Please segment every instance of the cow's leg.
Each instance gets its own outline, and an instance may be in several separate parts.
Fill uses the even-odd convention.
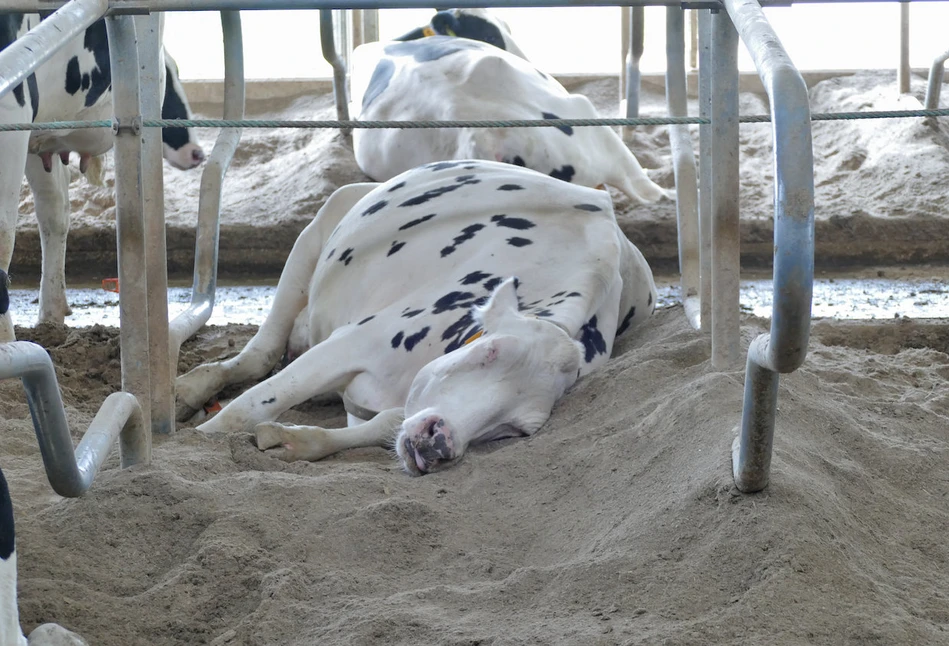
[[[12,257],[14,244],[20,192],[27,153],[29,132],[10,132],[0,134],[0,269],[8,272]],[[10,312],[0,315],[0,342],[15,341],[13,324]],[[0,107],[0,122],[30,122],[30,110],[14,110],[8,111]],[[14,97],[5,97],[8,101]]]
[[[339,429],[326,429],[314,426],[294,426],[271,422],[259,423],[255,429],[258,448],[279,459],[289,462],[297,460],[315,461],[347,449],[366,447],[386,446],[392,443],[404,419],[404,408],[399,407],[383,411],[367,422],[347,428]]]
[[[330,337],[308,350],[280,372],[251,388],[232,401],[217,415],[197,428],[206,432],[237,431],[252,431],[259,423],[274,420],[281,414],[296,405],[318,395],[342,390],[352,379],[365,370],[364,359],[358,349],[367,339],[354,325],[338,329]]]
[[[266,374],[275,366],[286,349],[294,322],[307,304],[309,286],[325,241],[342,218],[359,199],[374,188],[376,184],[356,184],[339,189],[329,198],[315,218],[297,238],[280,278],[272,307],[259,330],[238,355],[228,360],[201,365],[176,380],[177,416],[179,421],[186,421],[215,394],[227,385],[259,378]]]
[[[39,322],[50,322],[63,325],[65,317],[70,313],[65,294],[65,256],[70,214],[70,206],[68,194],[69,167],[59,163],[53,163],[49,172],[45,170],[41,158],[37,155],[29,155],[26,161],[26,176],[34,196],[36,215],[39,227],[42,256],[42,269],[39,302]]]

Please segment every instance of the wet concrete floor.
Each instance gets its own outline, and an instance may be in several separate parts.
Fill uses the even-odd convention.
[[[922,318],[949,318],[949,269],[942,267],[868,269],[844,275],[819,275],[815,277],[812,316],[816,318],[859,319],[885,319],[897,317]],[[265,318],[276,288],[276,281],[255,284],[222,282],[218,287],[214,312],[208,324],[221,325],[236,323],[260,325]],[[66,322],[71,328],[98,324],[117,327],[119,321],[118,294],[104,290],[101,285],[83,285],[68,289],[67,296],[73,310]],[[740,303],[743,311],[762,317],[771,317],[772,284],[770,275],[746,274],[742,278]],[[17,325],[33,325],[39,312],[36,287],[11,289],[11,306]],[[659,293],[659,307],[667,307],[680,302],[676,276],[656,276]],[[169,290],[169,314],[173,317],[187,308],[191,291],[190,283],[173,283]]]

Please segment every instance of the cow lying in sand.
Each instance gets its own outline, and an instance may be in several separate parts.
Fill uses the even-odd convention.
[[[545,423],[556,401],[580,377],[608,361],[615,337],[650,316],[657,295],[649,265],[616,223],[608,192],[565,183],[537,172],[497,162],[464,160],[434,163],[407,172],[383,184],[356,184],[337,189],[296,241],[279,282],[272,309],[257,334],[235,358],[198,367],[176,380],[180,420],[188,418],[226,385],[262,377],[274,367],[285,352],[298,357],[276,375],[249,389],[198,428],[204,431],[256,431],[257,446],[284,460],[315,460],[347,448],[388,444],[398,430],[395,447],[408,473],[423,474],[454,463],[472,443],[533,434]],[[331,429],[271,423],[284,411],[318,394],[339,392],[347,406],[349,429]]]
[[[12,259],[20,190],[24,171],[34,197],[42,250],[42,277],[39,299],[39,320],[62,324],[69,310],[65,295],[65,249],[70,215],[68,158],[71,152],[79,152],[79,170],[98,169],[101,163],[95,158],[112,148],[114,138],[110,128],[0,133],[0,269],[7,270]],[[105,21],[100,19],[55,54],[22,84],[0,100],[0,123],[111,119],[112,115],[111,72]],[[203,161],[204,153],[190,130],[185,128],[164,128],[162,132],[163,156],[177,169],[191,169]],[[163,93],[162,119],[190,119],[191,113],[179,80],[177,65],[167,52],[163,51],[164,64],[160,68],[160,86]],[[0,18],[0,51],[39,22],[39,16],[32,14],[2,14]],[[0,316],[0,342],[14,339],[13,326],[8,313]]]
[[[87,645],[80,637],[58,625],[49,623],[38,626],[31,634],[28,642],[20,630],[17,596],[17,564],[14,520],[12,504],[6,480],[0,469],[0,646],[70,646],[83,646]],[[0,269],[0,314],[6,314],[9,306],[8,279],[6,272]]]
[[[352,112],[361,120],[529,120],[565,118],[600,118],[594,106],[585,96],[569,94],[561,84],[529,63],[515,44],[506,25],[481,9],[457,9],[437,13],[429,27],[406,34],[397,42],[375,42],[358,47],[352,55]],[[653,182],[614,130],[606,126],[582,127],[559,126],[539,128],[457,129],[355,129],[353,135],[355,158],[362,171],[377,181],[384,181],[418,165],[449,159],[475,158],[500,161],[530,168],[556,178],[586,186],[611,185],[640,203],[651,203],[673,195]]]

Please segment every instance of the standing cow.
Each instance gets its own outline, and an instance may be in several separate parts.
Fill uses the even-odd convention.
[[[600,117],[587,97],[568,93],[561,84],[529,63],[514,42],[506,25],[481,9],[456,9],[437,13],[428,27],[411,32],[394,42],[371,43],[358,47],[353,54],[352,88],[353,112],[361,120],[525,120]],[[640,203],[651,203],[672,194],[653,182],[614,130],[606,126],[584,127],[559,126],[542,128],[452,129],[355,129],[353,136],[355,158],[362,171],[375,180],[384,181],[415,166],[442,160],[472,158],[500,161],[530,168],[557,178],[585,186],[611,185]]]
[[[28,642],[20,630],[17,597],[17,564],[14,519],[12,504],[7,483],[0,469],[0,646],[71,646],[86,646],[86,642],[77,635],[55,624],[44,624],[34,629]],[[8,279],[6,272],[0,269],[0,314],[6,314],[9,306]]]
[[[24,170],[34,198],[43,254],[42,277],[39,302],[39,320],[62,323],[68,311],[65,295],[65,249],[70,211],[68,192],[69,176],[67,166],[70,152],[78,152],[80,170],[85,172],[95,157],[111,150],[114,136],[109,128],[4,133],[0,134],[0,269],[7,270],[13,253],[19,197]],[[105,21],[100,19],[56,53],[22,84],[0,100],[0,123],[110,119],[112,114],[111,72]],[[177,169],[190,169],[203,162],[204,154],[191,131],[185,128],[166,128],[162,130],[163,156]],[[177,65],[163,49],[164,63],[160,68],[160,86],[163,93],[162,118],[191,118],[190,109],[178,78]],[[39,22],[39,16],[30,14],[1,14],[0,19],[0,51]],[[0,342],[14,339],[12,322],[8,313],[0,316]]]
[[[286,460],[314,460],[347,448],[387,444],[399,430],[396,448],[406,471],[417,476],[456,462],[470,444],[535,433],[548,418],[555,403],[577,379],[608,361],[615,338],[651,315],[657,298],[652,273],[641,253],[625,236],[615,220],[610,196],[603,191],[562,182],[535,171],[492,161],[462,160],[425,165],[380,184],[353,184],[335,191],[296,241],[281,277],[272,309],[257,334],[235,358],[198,367],[178,379],[179,419],[186,419],[226,385],[264,376],[286,352],[299,357],[273,377],[251,388],[198,428],[207,431],[256,431],[258,447]],[[335,430],[271,423],[283,412],[315,395],[340,392],[347,407],[350,428]]]

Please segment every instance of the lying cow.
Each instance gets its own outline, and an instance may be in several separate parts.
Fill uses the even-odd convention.
[[[470,445],[504,437],[531,435],[543,425],[559,397],[580,377],[607,362],[615,338],[652,313],[657,296],[650,267],[617,225],[608,192],[569,184],[537,172],[497,162],[466,160],[434,163],[407,172],[383,184],[354,184],[336,190],[296,241],[279,282],[272,310],[256,335],[234,359],[199,366],[177,380],[179,419],[186,419],[226,385],[266,376],[285,352],[299,356],[278,374],[248,390],[199,427],[203,431],[256,431],[258,446],[285,460],[315,460],[347,448],[388,444],[400,427],[395,447],[408,473],[420,475],[454,463]],[[321,393],[340,392],[347,407],[349,428],[336,430],[268,423],[293,406]]]
[[[569,94],[561,84],[529,63],[514,43],[505,24],[481,10],[457,9],[437,13],[430,26],[407,34],[395,42],[375,42],[358,47],[352,55],[352,110],[359,120],[525,120],[600,117],[587,97]],[[586,127],[559,126],[542,128],[446,129],[355,129],[353,135],[355,158],[362,171],[377,181],[385,181],[415,166],[442,160],[473,158],[501,161],[530,168],[556,178],[586,186],[611,185],[639,202],[650,203],[672,194],[653,182],[614,130],[606,126]]]
[[[77,635],[55,624],[43,624],[35,629],[27,642],[20,629],[17,596],[17,566],[14,519],[12,505],[7,483],[0,469],[0,646],[80,646],[85,646],[86,642]],[[6,272],[0,269],[0,314],[6,314],[9,306],[8,279]]]
[[[19,196],[24,170],[34,197],[43,253],[42,277],[39,302],[39,320],[62,323],[68,311],[65,295],[65,248],[70,210],[68,191],[69,177],[67,165],[70,152],[79,152],[79,169],[85,173],[94,157],[111,150],[114,136],[109,128],[36,131],[0,134],[0,269],[8,269],[13,252]],[[22,84],[0,100],[0,123],[109,119],[112,115],[111,77],[109,53],[105,22],[100,19],[57,53]],[[203,162],[204,154],[190,129],[167,128],[162,130],[163,156],[176,168],[188,170]],[[178,78],[177,65],[167,52],[163,52],[165,65],[161,66],[160,83],[163,93],[162,118],[191,118],[190,110]],[[37,15],[1,14],[0,19],[0,50],[4,48],[40,21]],[[0,317],[0,341],[12,340],[14,336],[9,314]],[[62,163],[54,163],[57,156]]]

